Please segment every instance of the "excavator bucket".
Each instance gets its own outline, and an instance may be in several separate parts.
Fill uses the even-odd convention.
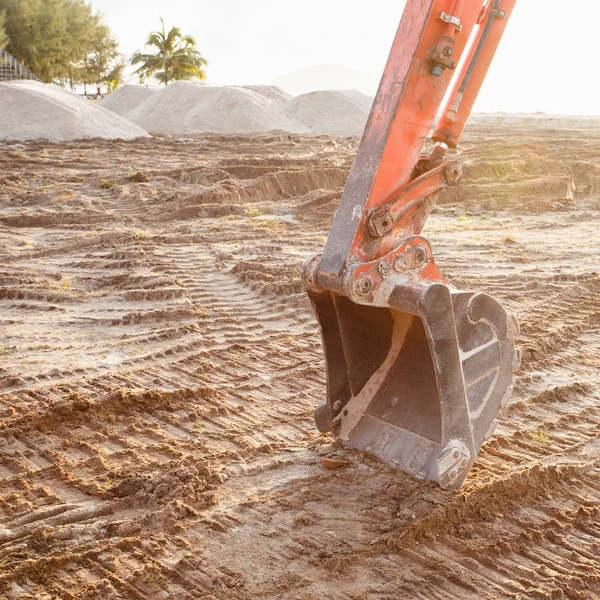
[[[458,185],[463,177],[459,163],[446,159],[447,151],[456,147],[516,0],[490,0],[465,3],[454,0],[408,0],[384,75],[323,254],[308,261],[303,270],[303,280],[321,329],[326,362],[327,398],[314,412],[318,430],[332,433],[347,446],[373,454],[383,462],[420,479],[436,480],[444,488],[457,489],[463,484],[482,445],[494,432],[499,410],[508,402],[519,357],[515,344],[519,323],[495,299],[484,293],[458,290],[438,271],[429,242],[419,234],[437,198],[446,186]],[[420,156],[428,136],[435,145],[428,156]],[[442,114],[433,128],[437,112]]]
[[[513,341],[519,329],[516,320],[487,294],[453,291],[445,284],[433,284],[420,289],[418,298],[405,303],[406,294],[415,294],[414,289],[398,287],[395,291],[394,309],[358,305],[343,296],[309,294],[321,327],[326,358],[327,398],[315,411],[316,424],[321,432],[333,431],[338,438],[353,448],[370,452],[383,462],[421,479],[437,480],[443,488],[460,488],[481,446],[494,432],[498,410],[505,405],[510,397],[513,368],[518,360]]]

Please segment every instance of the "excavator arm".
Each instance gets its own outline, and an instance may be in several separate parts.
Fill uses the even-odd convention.
[[[441,190],[461,183],[461,164],[447,158],[447,150],[456,148],[517,0],[408,0],[373,107],[323,253],[305,264],[302,277],[321,328],[326,361],[327,399],[314,412],[319,431],[331,432],[347,446],[372,453],[383,462],[420,479],[436,480],[444,489],[461,487],[483,443],[493,434],[498,412],[510,398],[513,373],[520,361],[514,341],[518,331],[518,321],[487,294],[454,289],[437,268],[429,242],[420,234]],[[422,157],[426,142],[434,149]]]

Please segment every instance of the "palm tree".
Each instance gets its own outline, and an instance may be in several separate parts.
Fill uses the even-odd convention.
[[[148,54],[137,52],[132,56],[131,65],[142,64],[135,72],[143,83],[148,78],[153,76],[160,82],[166,85],[173,80],[188,80],[196,77],[202,80],[206,79],[206,71],[207,61],[201,55],[196,46],[196,42],[192,36],[184,36],[178,27],[174,27],[166,34],[164,21],[161,17],[162,31],[151,33],[146,43],[146,48],[151,47],[158,51],[154,54]]]

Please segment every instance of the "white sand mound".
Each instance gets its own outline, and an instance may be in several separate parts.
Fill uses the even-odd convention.
[[[9,140],[22,141],[43,139],[54,142],[62,142],[80,139],[96,138],[129,140],[141,137],[149,137],[147,132],[120,116],[114,113],[97,106],[90,101],[54,85],[30,81],[0,83],[0,140]]]
[[[277,103],[284,104],[292,100],[295,97],[276,86],[268,85],[247,85],[242,87],[256,92],[268,98],[277,102]]]
[[[285,111],[280,104],[255,91],[239,87],[218,87],[204,86],[188,82],[176,82],[160,90],[129,114],[129,118],[138,125],[155,134],[181,136],[208,133],[233,134],[247,134],[262,133],[278,130],[294,133],[309,133],[311,129],[299,123]]]
[[[130,112],[135,109],[154,94],[158,91],[154,88],[148,88],[142,85],[136,84],[121,85],[116,91],[99,100],[97,104],[103,108],[110,110],[122,116],[127,117]]]
[[[343,136],[362,136],[373,101],[371,97],[356,90],[328,90],[313,92],[299,96],[284,106],[286,111],[298,121],[311,129],[315,133]]]

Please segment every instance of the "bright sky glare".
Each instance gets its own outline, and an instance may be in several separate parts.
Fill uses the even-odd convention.
[[[287,0],[155,0],[92,0],[92,4],[101,11],[121,43],[121,50],[128,56],[142,47],[149,32],[158,28],[161,15],[169,26],[175,24],[197,39],[201,52],[209,61],[209,82],[215,84],[267,84],[277,77],[302,68],[326,64],[339,64],[370,75],[376,81],[383,69],[406,0],[304,0],[298,3]],[[476,108],[483,111],[514,111],[574,114],[600,114],[598,68],[595,60],[597,32],[597,0],[520,0]],[[366,89],[357,83],[356,87],[373,94],[375,90]]]

